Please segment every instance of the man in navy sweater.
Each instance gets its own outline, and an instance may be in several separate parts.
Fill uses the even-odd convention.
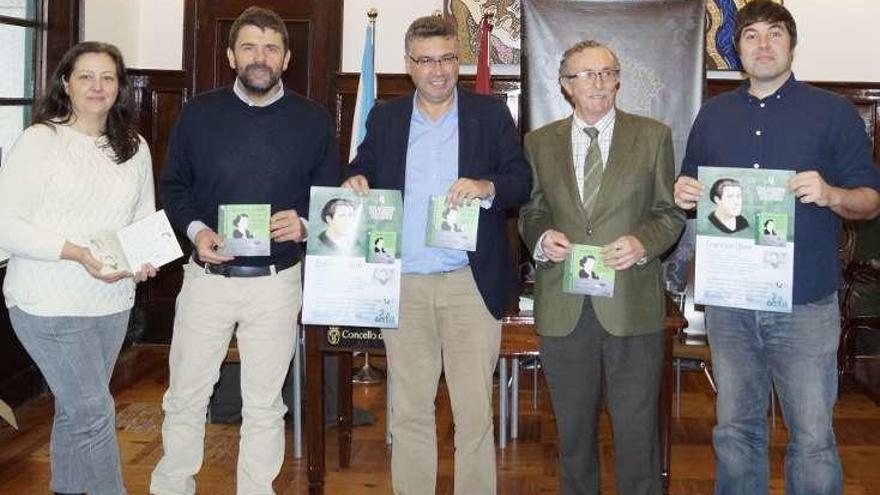
[[[159,495],[195,493],[194,477],[202,463],[206,408],[234,329],[241,359],[242,407],[241,439],[237,471],[237,494],[273,494],[272,482],[281,469],[284,450],[284,412],[281,390],[294,350],[296,320],[301,304],[300,262],[307,228],[299,215],[307,213],[310,185],[337,185],[339,169],[331,119],[324,109],[285,88],[279,78],[289,63],[288,34],[282,21],[273,11],[252,7],[244,11],[231,27],[227,55],[237,77],[233,86],[218,89],[194,98],[183,110],[170,139],[167,163],[160,181],[160,197],[171,222],[178,231],[185,232],[194,245],[192,260],[185,267],[184,283],[177,302],[170,356],[170,384],[163,401],[163,456],[152,474],[150,492]],[[271,206],[270,256],[224,256],[219,254],[218,207],[224,204],[267,204]]]

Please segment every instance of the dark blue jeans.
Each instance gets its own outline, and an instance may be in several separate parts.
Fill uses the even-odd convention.
[[[32,315],[14,307],[9,310],[10,319],[15,333],[44,376],[55,398],[55,414],[51,440],[52,491],[64,493],[87,493],[91,495],[125,495],[115,428],[115,405],[108,388],[114,365],[126,333],[129,311],[98,317],[47,317]]]
[[[766,495],[769,490],[769,432],[767,415],[772,380],[781,405],[783,416],[789,432],[789,442],[785,460],[786,495],[838,495],[842,493],[842,471],[832,424],[833,409],[837,396],[837,350],[840,331],[837,295],[833,294],[813,303],[795,305],[791,314],[718,307],[706,307],[706,321],[718,394],[716,407],[717,419],[713,440],[717,459],[715,495]]]

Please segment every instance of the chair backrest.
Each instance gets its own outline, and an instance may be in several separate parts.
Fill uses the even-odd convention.
[[[707,331],[705,323],[704,306],[694,303],[695,273],[695,260],[691,259],[688,266],[686,290],[682,299],[682,312],[687,322],[687,328],[686,333],[690,335],[705,335]]]

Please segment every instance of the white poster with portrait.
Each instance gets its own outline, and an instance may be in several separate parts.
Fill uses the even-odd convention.
[[[698,167],[698,178],[706,189],[697,206],[697,220],[694,301],[699,304],[778,312],[791,312],[792,306],[795,211],[794,195],[787,188],[787,181],[794,175],[794,171],[719,167]]]
[[[400,191],[372,189],[369,194],[361,196],[345,188],[311,187],[303,298],[302,322],[308,324],[387,328],[398,327],[400,291],[401,265],[400,253],[403,210]]]

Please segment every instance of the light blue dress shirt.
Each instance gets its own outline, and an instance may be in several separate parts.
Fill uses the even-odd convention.
[[[402,273],[419,274],[430,274],[452,271],[468,265],[467,251],[428,247],[425,243],[429,197],[433,195],[445,195],[453,183],[458,179],[459,161],[458,111],[456,94],[455,99],[447,112],[434,122],[419,110],[417,93],[414,98],[407,149],[404,202],[402,254]]]

